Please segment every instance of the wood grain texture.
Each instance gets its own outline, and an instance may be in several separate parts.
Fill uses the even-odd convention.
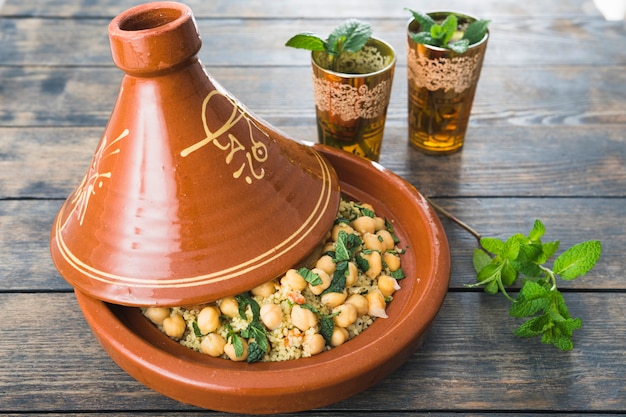
[[[464,286],[475,279],[471,259],[477,241],[449,219],[442,219],[452,254],[450,291],[425,343],[400,370],[367,391],[329,407],[295,415],[396,417],[412,415],[451,416],[618,415],[626,414],[626,257],[626,58],[624,21],[606,22],[590,0],[543,1],[449,0],[444,6],[491,19],[491,39],[475,99],[464,151],[444,158],[422,155],[407,145],[406,26],[409,16],[404,7],[430,11],[442,7],[440,0],[425,0],[413,5],[402,0],[367,0],[339,3],[330,0],[253,2],[245,0],[184,0],[193,8],[204,43],[199,57],[216,79],[252,111],[299,141],[317,141],[308,52],[283,47],[286,40],[299,31],[314,31],[323,35],[349,16],[366,20],[397,49],[398,60],[380,164],[406,179],[425,195],[486,236],[505,238],[516,232],[527,232],[538,217],[546,226],[545,240],[560,240],[562,250],[585,239],[599,239],[603,245],[602,259],[586,277],[559,283],[572,316],[583,318],[583,328],[575,332],[575,350],[563,353],[536,340],[520,340],[511,333],[520,322],[508,316],[509,301]],[[85,323],[68,283],[57,272],[50,258],[48,242],[51,225],[60,206],[85,173],[113,107],[123,73],[112,64],[106,30],[111,19],[137,1],[6,0],[0,10],[0,312],[0,415],[104,415],[231,416],[185,405],[152,391],[121,370],[100,347]]]
[[[622,48],[624,29],[619,22],[607,23],[600,17],[592,19],[532,16],[521,20],[518,15],[495,18],[489,27],[492,34],[484,63],[485,67],[548,65],[605,66],[626,64],[626,51]],[[209,66],[310,66],[309,52],[285,47],[285,42],[298,32],[311,31],[325,37],[343,20],[338,18],[334,19],[226,19],[198,18],[197,23],[204,45],[199,56]],[[99,18],[76,20],[64,18],[37,18],[33,19],[0,19],[0,29],[6,46],[1,50],[0,61],[3,65],[52,66],[112,66],[107,29],[110,19]],[[376,36],[386,40],[396,49],[399,67],[406,65],[406,26],[409,14],[400,18],[377,18],[371,21]]]
[[[626,95],[626,72],[621,66],[592,68],[588,67],[508,68],[504,71],[497,68],[484,68],[477,89],[470,124],[474,126],[535,126],[626,125],[626,106],[623,99]],[[105,126],[117,95],[122,74],[114,67],[72,67],[68,68],[16,67],[0,67],[0,79],[4,79],[3,98],[9,104],[0,108],[0,126]],[[288,67],[212,68],[208,67],[209,71],[215,79],[248,107],[251,111],[277,125],[302,124],[307,120],[312,124],[315,116],[312,95],[311,70],[307,67]],[[406,127],[407,108],[406,68],[398,67],[396,73],[387,118],[390,122],[402,123]]]
[[[624,127],[617,125],[585,126],[535,126],[531,128],[519,126],[470,126],[463,152],[447,157],[432,157],[421,154],[408,145],[406,127],[400,123],[388,122],[384,137],[381,164],[408,180],[427,196],[500,197],[526,196],[531,197],[609,197],[624,198],[626,194],[626,148],[624,144]],[[64,199],[81,180],[87,169],[104,129],[104,123],[102,127],[84,128],[74,127],[0,128],[0,198],[45,198]],[[296,140],[317,141],[317,135],[313,120],[308,121],[300,120],[301,125],[273,123]],[[284,119],[267,118],[272,122],[280,122]]]
[[[560,283],[561,289],[626,291],[626,283],[621,273],[626,267],[626,261],[621,250],[626,229],[623,199],[599,198],[590,199],[570,198],[546,199],[538,198],[434,198],[438,203],[486,236],[504,239],[515,233],[528,233],[537,217],[546,225],[545,241],[559,240],[562,244],[559,253],[575,244],[588,239],[599,239],[603,244],[603,253],[601,259],[589,275],[576,280]],[[59,276],[50,259],[48,241],[53,220],[61,204],[59,200],[10,200],[0,202],[0,250],[3,266],[0,270],[0,291],[68,291],[72,288]],[[477,245],[475,239],[467,232],[445,218],[443,224],[450,243],[452,264],[450,289],[465,290],[464,285],[473,283],[475,279],[472,264],[472,254]]]
[[[449,293],[425,343],[402,368],[371,389],[325,409],[358,414],[367,411],[384,412],[392,402],[394,411],[418,413],[455,409],[467,411],[531,411],[539,409],[574,412],[609,412],[626,408],[625,374],[626,334],[622,331],[626,325],[626,301],[620,294],[568,294],[568,303],[573,314],[580,312],[585,325],[575,336],[576,349],[566,354],[533,340],[521,342],[511,333],[517,321],[506,316],[507,300],[474,293]],[[0,367],[0,392],[4,392],[0,412],[43,412],[63,409],[72,412],[95,410],[121,411],[198,410],[171,400],[143,386],[117,367],[100,347],[92,336],[71,293],[63,294],[0,294],[0,306],[3,311],[19,312],[19,320],[0,320],[0,351],[9,367]],[[12,381],[20,381],[19,390],[9,385]],[[610,323],[605,317],[614,317]]]
[[[198,17],[217,17],[221,18],[238,17],[254,18],[263,17],[277,17],[293,19],[316,18],[325,18],[330,15],[345,18],[408,17],[404,7],[410,7],[422,10],[433,10],[442,7],[441,2],[437,0],[424,0],[415,5],[399,0],[389,0],[382,2],[375,0],[366,0],[342,3],[340,8],[334,0],[318,0],[314,2],[294,2],[290,1],[268,2],[251,2],[244,0],[216,0],[212,1],[194,0],[186,0],[182,2],[188,4]],[[506,2],[495,0],[472,2],[465,0],[448,0],[445,5],[451,10],[468,10],[477,15],[502,16],[512,15],[521,16],[533,15],[546,16],[556,15],[571,16],[598,16],[601,14],[586,0],[572,0],[547,3],[541,0],[529,0],[522,2]],[[8,0],[0,12],[1,16],[58,16],[83,18],[88,17],[113,17],[124,10],[137,4],[134,0],[125,0],[114,2],[96,2],[89,0],[66,2],[62,0]]]

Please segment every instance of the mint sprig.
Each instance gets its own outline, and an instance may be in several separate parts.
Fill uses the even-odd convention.
[[[471,22],[464,31],[459,30],[458,23],[458,19],[456,15],[450,14],[439,24],[428,14],[406,8],[413,16],[414,20],[418,22],[421,31],[417,33],[408,33],[414,42],[448,49],[459,54],[466,52],[470,45],[478,42],[483,39],[487,31],[489,20],[478,20]]]
[[[500,292],[513,303],[508,313],[513,317],[528,319],[514,333],[520,337],[529,337],[540,336],[543,343],[551,344],[562,350],[573,349],[572,332],[582,326],[582,319],[571,317],[562,295],[557,286],[557,277],[566,280],[571,280],[588,273],[600,258],[601,252],[601,243],[596,240],[586,241],[573,246],[556,258],[551,269],[544,265],[558,249],[559,242],[541,243],[546,228],[540,220],[535,220],[533,227],[527,237],[517,233],[505,241],[494,238],[480,238],[481,248],[475,249],[473,260],[478,282],[466,286],[471,287],[483,286],[485,291],[493,294]],[[507,293],[506,287],[514,284],[521,274],[526,279],[516,299]]]
[[[345,52],[358,52],[365,45],[372,35],[373,30],[370,24],[354,19],[348,19],[333,30],[326,40],[317,35],[312,32],[302,32],[295,35],[286,42],[285,46],[313,51],[324,51],[335,58],[330,62],[333,67],[328,69],[337,70],[334,66],[339,59],[340,55]]]
[[[478,240],[480,247],[474,250],[473,263],[477,276],[477,283],[465,285],[471,287],[483,287],[484,291],[493,294],[501,293],[512,302],[509,312],[511,317],[527,319],[513,333],[522,338],[541,337],[541,341],[565,351],[573,349],[573,331],[582,327],[582,320],[571,316],[561,293],[558,288],[558,278],[569,281],[585,275],[594,267],[600,258],[602,250],[601,242],[597,240],[589,240],[576,244],[565,251],[555,259],[551,269],[546,264],[559,250],[559,241],[545,242],[541,240],[545,233],[545,225],[537,219],[528,235],[514,234],[506,240],[481,236],[480,234],[429,199],[430,204],[439,212],[471,233]],[[516,299],[506,289],[513,285],[522,276],[523,284]]]

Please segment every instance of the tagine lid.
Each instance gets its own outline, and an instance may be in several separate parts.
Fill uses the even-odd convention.
[[[339,183],[334,169],[323,156],[311,147],[298,143],[253,114],[213,79],[196,57],[201,41],[190,9],[177,2],[146,3],[130,9],[116,17],[108,27],[115,64],[125,72],[116,104],[83,180],[61,207],[53,224],[50,243],[52,258],[61,275],[74,287],[95,298],[112,303],[133,306],[182,306],[203,303],[238,294],[277,277],[293,266],[304,264],[315,253],[333,224],[340,201]]]

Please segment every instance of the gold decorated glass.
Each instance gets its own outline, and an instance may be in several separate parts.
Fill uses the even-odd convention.
[[[460,150],[463,146],[474,97],[481,70],[489,36],[488,32],[480,42],[470,45],[467,51],[460,54],[444,48],[415,43],[409,34],[420,32],[419,23],[412,19],[407,26],[408,49],[407,54],[409,139],[412,146],[424,153],[441,155],[453,153]],[[459,25],[468,24],[477,19],[470,16],[454,13],[458,17]],[[428,13],[435,20],[442,19],[451,13],[446,12]]]
[[[391,93],[396,57],[394,49],[384,41],[372,37],[358,53],[343,53],[338,61],[332,62],[337,59],[323,51],[312,52],[313,90],[316,111],[319,142],[335,147],[371,160],[378,161],[380,155],[387,110]]]

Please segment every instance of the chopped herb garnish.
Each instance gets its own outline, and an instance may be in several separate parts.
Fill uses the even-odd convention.
[[[198,326],[197,321],[195,321],[192,323],[194,334],[195,336],[199,338],[204,336]]]
[[[356,256],[355,261],[359,270],[364,271],[362,272],[367,272],[370,268],[369,262],[364,258],[361,256]]]
[[[332,316],[322,316],[320,319],[320,333],[323,337],[327,345],[330,345],[334,328],[334,321]]]
[[[298,270],[298,274],[302,276],[311,286],[314,286],[322,284],[322,280],[320,276],[316,273],[315,273],[308,269],[303,267]]]
[[[400,268],[395,271],[390,272],[390,276],[395,279],[398,280],[404,279],[406,277],[402,269]]]
[[[346,282],[346,276],[349,272],[348,264],[349,266],[348,260],[345,260],[337,262],[336,267],[331,280],[330,286],[323,291],[322,294],[334,292],[340,293],[345,290]]]
[[[362,241],[358,235],[354,234],[350,234],[342,230],[339,232],[338,237],[336,244],[336,261],[347,261],[352,259],[357,250],[361,248]]]

